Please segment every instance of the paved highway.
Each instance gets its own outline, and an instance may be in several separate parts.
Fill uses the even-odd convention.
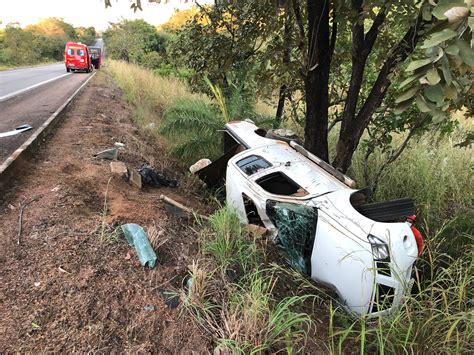
[[[64,63],[54,64],[34,67],[17,69],[4,71],[0,71],[0,102],[43,84],[71,74],[66,72]]]
[[[31,125],[33,129],[12,136],[0,137],[0,165],[36,131],[73,93],[91,74],[81,73],[66,73],[64,63],[44,66],[18,69],[0,72],[0,118],[0,133],[12,131],[17,127],[26,124]]]

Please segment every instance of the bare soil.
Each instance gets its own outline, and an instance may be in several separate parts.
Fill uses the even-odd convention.
[[[199,203],[199,199],[185,188],[137,189],[121,178],[110,173],[109,161],[94,159],[93,154],[121,142],[127,146],[118,156],[131,168],[138,169],[143,162],[148,161],[168,175],[181,180],[185,170],[165,155],[162,143],[140,135],[132,121],[132,109],[122,100],[120,91],[112,85],[104,74],[96,76],[68,109],[59,126],[46,144],[16,173],[12,186],[0,196],[0,353],[41,351],[56,352],[62,351],[101,352],[121,351],[132,352],[140,351],[170,353],[212,350],[210,339],[178,308],[169,309],[160,295],[159,289],[177,287],[186,275],[188,266],[198,250],[195,234],[186,223],[167,213],[159,197],[163,193],[205,213],[207,208]],[[163,239],[167,240],[157,251],[159,262],[155,269],[145,269],[140,265],[137,257],[122,237],[117,241],[100,240],[97,229],[103,221],[105,195],[108,181],[112,176],[107,195],[106,222],[113,227],[126,223],[136,223],[146,227],[152,225],[164,230]],[[18,245],[19,219],[22,204],[23,208],[21,239]]]

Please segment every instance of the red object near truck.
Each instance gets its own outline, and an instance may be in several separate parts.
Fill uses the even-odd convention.
[[[67,72],[73,71],[73,72],[77,71],[92,72],[93,70],[93,66],[91,58],[91,54],[89,48],[85,44],[73,42],[67,42],[65,49],[64,59]]]

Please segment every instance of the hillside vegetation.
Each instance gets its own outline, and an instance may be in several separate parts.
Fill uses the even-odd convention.
[[[416,200],[419,211],[420,227],[426,239],[427,247],[417,265],[413,292],[402,309],[390,317],[384,317],[367,323],[364,319],[350,319],[338,306],[331,294],[289,269],[280,261],[274,259],[271,246],[244,230],[231,210],[224,208],[211,217],[211,224],[199,233],[201,256],[191,267],[192,287],[181,296],[190,315],[209,332],[217,347],[243,353],[284,350],[290,352],[301,350],[340,353],[350,351],[390,353],[423,353],[432,349],[444,353],[467,353],[472,345],[474,288],[472,202],[472,149],[454,146],[469,128],[469,122],[462,119],[451,137],[429,132],[411,144],[381,177],[374,198],[379,199],[411,196]],[[138,66],[123,62],[109,61],[107,70],[124,92],[126,97],[135,107],[137,124],[143,131],[159,137],[160,131],[170,138],[168,147],[178,156],[188,160],[189,149],[175,149],[183,141],[193,143],[193,158],[206,157],[220,147],[213,141],[206,141],[207,134],[198,134],[199,130],[217,128],[223,122],[222,103],[215,94],[194,93],[183,79],[172,77],[162,77]],[[382,153],[374,154],[366,163],[362,148],[355,155],[351,173],[361,184],[364,164],[373,172],[385,160]],[[187,127],[198,127],[181,136],[166,127],[175,124],[177,111],[191,121]],[[228,267],[243,271],[243,277],[233,281],[228,278]],[[247,106],[249,101],[239,100],[241,108]]]

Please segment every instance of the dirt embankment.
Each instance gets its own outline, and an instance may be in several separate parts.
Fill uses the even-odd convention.
[[[160,194],[165,193],[184,203],[199,206],[198,200],[183,188],[171,189],[134,188],[117,176],[113,177],[108,188],[106,222],[111,225],[119,225],[126,222],[137,223],[145,227],[155,225],[164,231],[163,238],[168,240],[157,250],[159,262],[155,269],[143,269],[135,255],[128,255],[133,250],[122,239],[109,243],[101,241],[97,233],[91,233],[101,224],[107,182],[111,176],[109,162],[93,158],[94,153],[113,146],[114,142],[123,142],[127,149],[119,154],[119,159],[136,169],[145,161],[150,161],[160,170],[179,179],[184,172],[177,164],[166,158],[160,142],[152,142],[140,136],[132,122],[132,110],[121,98],[121,94],[103,74],[98,74],[68,109],[62,122],[48,143],[16,173],[14,185],[0,197],[0,352],[25,351],[149,351],[171,353],[210,350],[210,341],[179,309],[168,309],[160,295],[159,289],[178,285],[186,274],[187,268],[197,251],[195,236],[183,223],[167,213],[159,199]],[[31,202],[23,208],[21,243],[17,245],[20,207],[24,203]]]

